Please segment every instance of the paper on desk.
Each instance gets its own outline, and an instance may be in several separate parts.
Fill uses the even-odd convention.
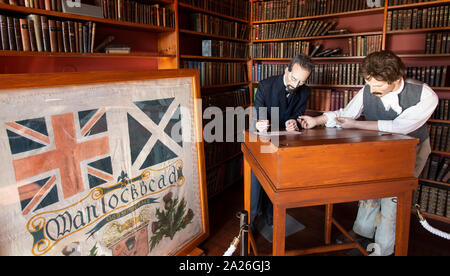
[[[258,132],[255,134],[262,136],[273,136],[290,135],[298,135],[303,133],[299,131],[270,131],[268,132]]]

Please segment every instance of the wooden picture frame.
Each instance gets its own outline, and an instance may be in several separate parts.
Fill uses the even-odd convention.
[[[188,255],[208,236],[209,230],[202,128],[202,111],[198,71],[190,69],[162,70],[0,75],[0,155],[4,165],[0,172],[3,180],[0,186],[0,223],[8,226],[0,228],[0,255]],[[178,141],[174,138],[179,133]]]

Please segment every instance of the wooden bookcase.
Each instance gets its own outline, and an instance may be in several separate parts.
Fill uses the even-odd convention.
[[[297,15],[292,11],[300,8],[294,4],[297,1],[267,1],[251,0],[251,24],[252,28],[251,43],[253,50],[249,64],[252,92],[256,91],[258,81],[270,76],[283,73],[285,67],[293,55],[273,57],[284,46],[282,53],[286,53],[286,44],[300,42],[296,51],[311,54],[315,45],[322,44],[320,52],[328,48],[332,49],[339,48],[341,56],[313,57],[316,67],[308,83],[313,90],[306,113],[318,115],[326,111],[344,107],[355,93],[363,87],[363,81],[353,77],[358,71],[351,66],[360,63],[367,53],[380,49],[388,49],[397,53],[411,71],[436,67],[447,68],[450,64],[450,51],[443,53],[426,53],[427,34],[450,33],[450,20],[442,18],[446,25],[437,25],[438,19],[434,25],[412,27],[414,11],[426,9],[434,13],[442,7],[450,6],[450,0],[432,1],[410,0],[385,0],[382,7],[366,7],[366,0],[316,1],[304,1],[306,5],[311,4],[303,14]],[[431,209],[422,206],[422,212],[429,217],[450,223],[450,199],[450,184],[420,177],[420,188],[416,194],[415,202],[423,201],[425,193],[424,184],[447,191],[445,213],[437,216]],[[338,34],[291,36],[296,32],[282,27],[298,24],[305,21],[323,21],[322,26],[331,21],[336,22],[332,30],[347,29],[346,33]],[[433,90],[437,92],[441,100],[450,99],[450,83],[447,78],[439,85],[432,85]],[[404,26],[400,28],[392,28],[392,17],[394,13],[406,18],[409,13],[404,11],[411,10],[410,18],[411,26]],[[429,125],[436,124],[450,128],[450,118],[439,118],[439,113],[429,120]],[[433,149],[432,153],[442,157],[438,166],[442,166],[445,157],[450,158],[450,152]],[[266,49],[266,55],[261,55],[262,44]],[[359,38],[361,49],[356,50]],[[371,40],[366,38],[370,36],[378,37]],[[444,15],[450,16],[450,11]],[[402,21],[397,18],[397,23]]]
[[[60,49],[44,51],[32,51],[0,50],[0,73],[32,73],[74,71],[125,70],[164,69],[175,69],[179,67],[178,30],[177,0],[153,0],[148,2],[145,9],[130,8],[135,2],[127,1],[128,6],[121,0],[116,2],[121,4],[121,20],[102,18],[66,13],[58,11],[7,4],[10,0],[2,0],[0,4],[0,14],[12,18],[25,18],[31,14],[45,17],[49,20],[64,22],[79,22],[84,25],[89,23],[96,26],[92,36],[94,38],[93,49],[110,35],[115,37],[111,44],[128,45],[131,49],[130,53],[124,54],[107,54],[103,52],[86,52],[82,53]],[[161,18],[160,25],[149,23],[151,10],[150,5],[157,6],[162,17],[162,10],[172,10],[171,23],[167,22],[163,27]],[[19,3],[24,1],[11,1]],[[124,17],[127,12],[129,17]],[[148,21],[142,21],[145,17]],[[120,9],[116,7],[116,12]],[[80,33],[78,37],[82,38]]]
[[[242,179],[242,155],[239,142],[226,142],[225,135],[226,118],[225,107],[248,107],[250,103],[250,76],[247,69],[250,59],[249,47],[250,39],[250,2],[246,0],[228,0],[224,1],[208,0],[182,0],[178,1],[180,52],[180,68],[197,68],[199,71],[202,97],[204,110],[210,106],[217,106],[222,110],[224,129],[224,137],[205,143],[205,155],[207,174],[207,181],[208,197],[211,198],[220,193],[228,187]],[[212,120],[204,118],[203,125],[205,130]]]

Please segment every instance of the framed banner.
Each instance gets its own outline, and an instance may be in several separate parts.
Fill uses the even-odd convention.
[[[198,74],[194,69],[176,70],[68,73],[0,75],[0,157],[3,163],[0,172],[0,255],[186,255],[206,238],[209,232],[202,133],[201,108]]]

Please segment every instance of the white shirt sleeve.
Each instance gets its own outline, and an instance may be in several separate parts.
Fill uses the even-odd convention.
[[[337,117],[349,117],[355,119],[359,118],[360,117],[363,110],[363,92],[364,88],[362,88],[353,98],[347,105],[345,108],[342,108],[338,110],[334,111],[325,112],[324,115],[326,115],[328,119],[326,124],[324,125],[327,127],[337,127],[335,119]]]
[[[407,134],[417,129],[423,125],[430,118],[438,104],[439,100],[437,95],[428,85],[424,84],[421,96],[419,103],[404,110],[398,117],[393,120],[378,120],[378,129],[381,131],[403,134]]]

